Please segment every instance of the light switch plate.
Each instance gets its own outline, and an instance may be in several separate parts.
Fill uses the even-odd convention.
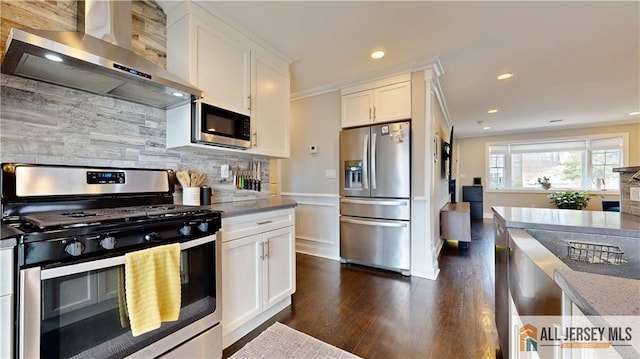
[[[325,172],[325,178],[331,179],[335,179],[336,177],[336,170],[334,169],[326,169]]]
[[[640,202],[640,187],[631,187],[630,190],[630,200]]]

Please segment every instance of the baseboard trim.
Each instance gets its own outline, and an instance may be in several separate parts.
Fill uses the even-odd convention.
[[[291,304],[291,296],[289,296],[275,305],[234,330],[224,335],[222,339],[223,349],[227,348],[266,321],[284,309]],[[224,319],[222,320],[222,328],[224,332]]]

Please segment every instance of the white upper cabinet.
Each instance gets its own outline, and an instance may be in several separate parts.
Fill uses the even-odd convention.
[[[167,67],[169,71],[187,80],[204,91],[203,101],[211,105],[251,116],[252,147],[245,152],[254,154],[287,159],[290,153],[289,144],[289,112],[290,86],[289,64],[281,57],[248,38],[218,18],[191,1],[181,3],[169,12],[167,19]],[[172,131],[168,136],[167,144],[193,146],[224,151],[229,151],[225,148],[191,144],[186,134],[190,134],[190,128],[184,131]],[[184,118],[184,126],[191,126],[190,118]],[[180,139],[168,138],[182,134]],[[175,119],[171,125],[175,129]]]
[[[342,127],[348,127],[362,125],[371,123],[372,119],[372,113],[374,105],[373,97],[373,91],[361,91],[342,96]]]
[[[196,20],[194,30],[196,34],[196,55],[197,59],[196,68],[197,75],[195,84],[204,91],[204,102],[239,113],[250,115],[250,50],[227,37],[220,35],[208,28],[200,25]]]
[[[348,88],[342,90],[342,128],[407,119],[411,119],[411,87],[410,74],[407,74],[362,85]]]
[[[288,66],[284,66],[271,56],[263,52],[253,51],[251,55],[252,83],[251,109],[252,131],[252,148],[250,152],[269,156],[288,158],[290,153],[289,144],[289,75]]]

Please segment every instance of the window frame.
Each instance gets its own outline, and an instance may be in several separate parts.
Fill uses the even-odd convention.
[[[622,143],[621,152],[622,160],[619,167],[628,167],[628,145],[629,133],[607,133],[607,134],[546,138],[524,139],[517,139],[502,141],[493,141],[485,143],[484,171],[487,179],[486,192],[507,193],[547,193],[554,192],[553,188],[550,190],[541,189],[509,188],[496,188],[491,186],[490,167],[490,146],[522,144],[539,144],[570,141],[593,140],[616,137],[622,137]],[[591,149],[587,149],[583,153],[585,164],[582,169],[583,173],[583,186],[587,181],[588,174],[592,171],[589,167],[592,167],[591,158]],[[505,179],[511,177],[511,156],[509,152],[505,155],[505,164],[504,171]],[[589,188],[585,189],[573,189],[579,191],[587,191],[591,193],[604,194],[620,194],[620,189],[614,190],[596,191]],[[568,190],[565,188],[559,188],[555,190]]]

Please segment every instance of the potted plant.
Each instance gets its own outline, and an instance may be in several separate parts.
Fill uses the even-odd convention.
[[[580,210],[586,207],[590,199],[594,195],[586,192],[572,191],[563,191],[554,193],[547,196],[551,201],[551,203],[555,204],[558,209],[575,209]]]
[[[548,189],[551,187],[550,178],[551,177],[542,176],[544,177],[538,177],[537,181],[544,189]]]

